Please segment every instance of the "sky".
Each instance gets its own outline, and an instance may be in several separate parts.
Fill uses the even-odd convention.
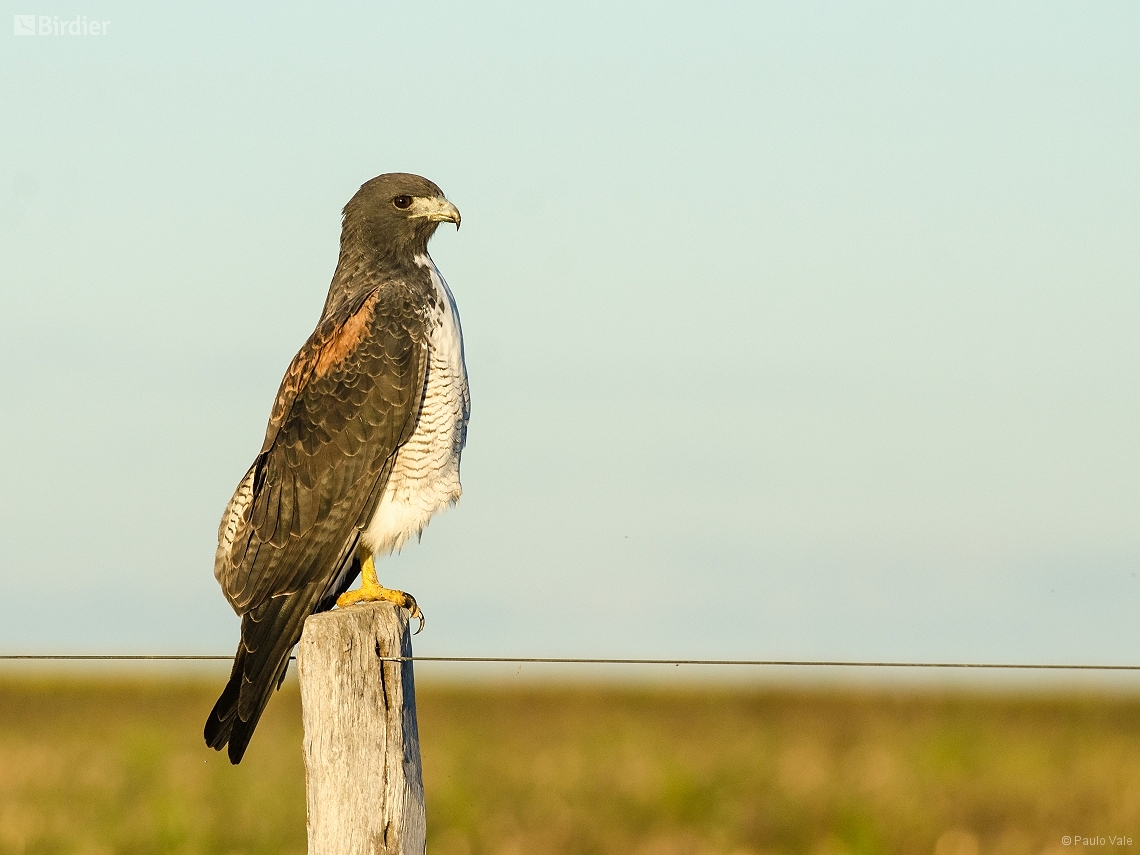
[[[1140,251],[1140,8],[1131,3],[1003,3],[479,4],[454,2],[333,4],[18,2],[11,14],[110,23],[95,36],[0,34],[0,652],[231,653],[238,624],[211,574],[218,519],[259,446],[278,381],[318,318],[337,256],[340,209],[363,181],[386,171],[415,171],[438,183],[463,213],[463,230],[441,227],[430,247],[463,316],[473,411],[463,463],[464,499],[379,570],[382,583],[414,593],[429,621],[415,648],[422,655],[805,658],[1140,663]]]

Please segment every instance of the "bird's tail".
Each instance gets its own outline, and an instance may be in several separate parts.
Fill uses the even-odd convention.
[[[279,688],[285,677],[292,649],[300,638],[304,623],[324,591],[312,585],[294,593],[272,597],[242,617],[241,638],[229,680],[208,718],[204,730],[204,737],[208,746],[219,751],[228,744],[228,756],[233,765],[240,762],[260,717],[274,690]]]

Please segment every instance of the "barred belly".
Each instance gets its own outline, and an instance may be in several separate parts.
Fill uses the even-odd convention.
[[[384,494],[362,537],[363,544],[377,557],[399,549],[413,535],[418,536],[436,512],[456,503],[461,496],[460,457],[465,442],[470,406],[459,316],[450,290],[428,256],[417,256],[416,263],[428,270],[439,297],[436,322],[429,335],[427,377],[422,405],[413,435],[399,450]]]

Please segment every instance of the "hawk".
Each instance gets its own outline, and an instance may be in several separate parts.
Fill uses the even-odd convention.
[[[454,504],[461,497],[460,466],[470,409],[461,327],[454,297],[426,249],[440,222],[461,223],[460,213],[435,184],[418,175],[384,174],[365,183],[344,208],[339,258],[319,322],[289,366],[276,397],[261,450],[239,484],[220,521],[214,573],[232,607],[241,617],[241,637],[229,680],[203,729],[207,745],[220,751],[227,743],[230,762],[239,763],[269,698],[284,678],[291,653],[310,614],[362,601],[388,600],[407,608],[423,627],[423,616],[411,595],[379,586],[373,562],[421,533],[436,512]],[[361,589],[345,593],[361,574]]]

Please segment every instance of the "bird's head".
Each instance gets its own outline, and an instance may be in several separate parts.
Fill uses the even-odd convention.
[[[446,199],[438,186],[421,176],[404,173],[388,173],[367,181],[344,207],[343,239],[360,240],[389,252],[418,254],[424,252],[428,241],[441,222],[452,222],[459,228],[461,218],[459,210]]]

